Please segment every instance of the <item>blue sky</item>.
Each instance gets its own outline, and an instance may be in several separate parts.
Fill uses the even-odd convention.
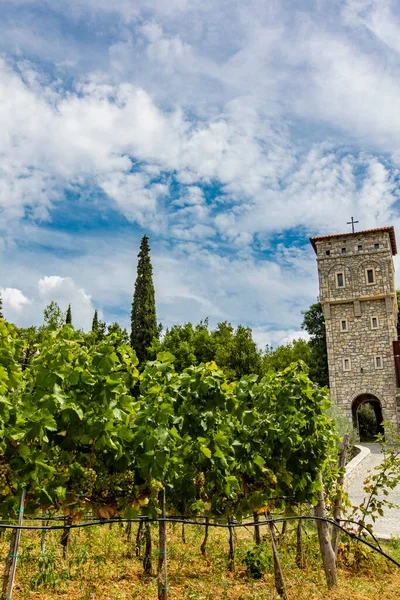
[[[259,345],[280,343],[300,335],[301,313],[318,297],[315,257],[307,239],[312,235],[348,231],[346,223],[353,214],[363,228],[399,224],[400,111],[400,11],[397,3],[384,0],[301,1],[149,0],[0,0],[0,269],[0,284],[6,317],[21,326],[41,322],[44,305],[55,299],[63,309],[71,302],[75,325],[88,329],[95,307],[106,321],[128,325],[140,237],[146,232],[151,242],[158,315],[164,326],[209,317],[212,325],[223,319],[252,326]]]

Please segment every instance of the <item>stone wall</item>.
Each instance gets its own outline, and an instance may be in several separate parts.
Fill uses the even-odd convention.
[[[374,231],[316,240],[317,256],[320,285],[320,298],[324,311],[326,327],[330,385],[332,400],[350,415],[353,399],[362,394],[372,394],[380,400],[384,419],[397,423],[396,382],[392,343],[397,337],[397,308],[393,258],[389,235],[386,231]],[[344,286],[338,286],[337,273],[343,273]],[[368,283],[367,272],[373,269],[374,283]]]

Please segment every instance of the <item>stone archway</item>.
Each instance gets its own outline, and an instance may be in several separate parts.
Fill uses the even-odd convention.
[[[360,436],[360,441],[373,441],[373,438],[379,433],[385,433],[382,424],[383,419],[381,403],[377,397],[372,394],[361,394],[355,398],[352,404],[352,414],[354,427],[358,429]],[[364,407],[372,409],[373,410],[365,410],[360,413],[360,409]]]

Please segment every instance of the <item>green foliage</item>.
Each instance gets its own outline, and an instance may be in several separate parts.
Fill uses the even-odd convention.
[[[136,355],[123,339],[125,334],[113,326],[104,338],[89,345],[86,336],[69,327],[43,330],[27,370],[22,370],[20,360],[25,344],[15,328],[1,321],[0,414],[0,513],[5,519],[15,511],[22,486],[28,488],[26,514],[36,514],[51,508],[78,519],[88,508],[105,518],[116,514],[133,515],[140,509],[152,517],[159,513],[158,499],[160,490],[166,488],[169,512],[179,514],[206,514],[212,517],[248,514],[280,495],[311,502],[317,491],[316,475],[336,449],[332,425],[325,412],[328,401],[326,390],[314,388],[302,363],[294,365],[279,373],[270,372],[260,380],[254,374],[232,383],[213,361],[174,372],[174,355],[164,351],[138,375]],[[241,335],[248,341],[247,331],[239,331]]]
[[[172,353],[175,357],[174,366],[177,371],[181,371],[188,367],[211,361],[215,358],[215,349],[216,345],[213,335],[209,332],[208,325],[208,318],[194,327],[191,322],[181,325],[175,325],[167,329],[162,342],[154,338],[151,350],[154,356],[160,352],[165,351]]]
[[[58,330],[53,330],[38,347],[39,352],[32,361],[9,415],[6,440],[3,439],[4,459],[11,469],[13,475],[8,485],[14,492],[9,495],[4,495],[1,503],[2,515],[14,509],[16,495],[23,486],[28,486],[27,511],[35,512],[39,507],[43,508],[51,506],[75,514],[81,513],[88,501],[93,501],[96,508],[96,494],[91,498],[76,491],[75,487],[99,457],[96,468],[99,475],[127,470],[129,466],[127,446],[131,438],[129,423],[135,412],[135,403],[130,393],[138,374],[136,367],[137,359],[129,346],[120,346],[116,349],[107,339],[89,349],[72,328],[67,326]],[[130,500],[128,495],[124,500],[124,504]],[[86,494],[89,490],[79,490]]]
[[[376,441],[380,444],[384,457],[382,461],[375,468],[373,472],[370,472],[364,481],[364,491],[366,495],[360,506],[353,506],[353,518],[357,518],[358,521],[372,531],[373,527],[370,521],[374,523],[379,516],[384,516],[384,512],[385,508],[394,508],[395,504],[388,499],[389,495],[389,490],[393,490],[400,482],[400,436],[396,427],[389,422],[384,422],[385,434],[380,434],[376,436]],[[359,517],[360,512],[362,516],[361,521]]]
[[[2,308],[3,310],[3,303],[2,298],[0,293],[0,319],[1,319],[5,318],[3,316]]]
[[[359,435],[357,429],[353,427],[352,423],[347,415],[344,414],[340,408],[335,405],[331,405],[326,411],[327,416],[329,417],[334,424],[337,435],[338,442],[341,443],[345,434],[349,435],[348,457],[350,457],[353,449],[354,445],[359,442]]]
[[[98,314],[97,310],[95,310],[92,322],[92,326],[91,331],[95,333],[98,331],[99,325]]]
[[[56,302],[52,301],[44,310],[44,327],[51,329],[56,329],[60,328],[64,325],[65,321],[65,316]]]
[[[378,432],[378,425],[376,416],[375,412],[373,408],[370,404],[366,402],[359,408],[357,412],[358,420],[359,427],[360,437],[363,441],[375,441],[375,437]]]
[[[255,545],[250,548],[241,562],[246,566],[246,569],[248,576],[254,579],[261,579],[263,575],[272,565],[272,560],[270,554],[266,549],[264,544],[258,544],[260,545]]]
[[[323,387],[329,387],[329,378],[327,352],[326,340],[325,321],[321,303],[319,302],[311,305],[307,311],[303,311],[304,318],[302,325],[302,329],[306,330],[310,335],[310,370],[309,375],[311,380]]]
[[[252,337],[252,332],[251,328],[238,325],[234,334],[232,327],[228,322],[218,324],[214,336],[216,343],[215,361],[224,371],[228,377],[240,379],[243,376],[253,374],[261,374],[262,370],[262,365],[261,356],[256,344]]]
[[[302,339],[298,339],[283,345],[279,346],[274,350],[271,346],[267,346],[264,354],[262,358],[263,369],[264,373],[270,370],[277,371],[281,371],[292,364],[300,360],[302,360],[306,365],[310,366],[311,362],[311,351],[309,343]]]
[[[153,355],[161,351],[171,352],[175,358],[174,364],[177,371],[181,371],[186,368],[208,362],[215,361],[229,379],[238,379],[243,376],[253,373],[262,374],[262,362],[260,353],[252,337],[252,332],[250,328],[239,325],[236,330],[229,322],[219,323],[215,330],[209,331],[208,318],[194,326],[190,323],[174,326],[167,330],[162,341],[154,340],[151,348]]]
[[[71,306],[69,303],[68,308],[66,314],[65,323],[68,325],[72,325],[72,319]]]
[[[158,337],[159,330],[157,326],[155,302],[155,297],[150,256],[150,247],[148,242],[148,238],[145,234],[142,239],[138,256],[137,276],[133,298],[131,316],[131,346],[135,350],[140,362],[144,362],[151,357],[149,349],[154,339]]]

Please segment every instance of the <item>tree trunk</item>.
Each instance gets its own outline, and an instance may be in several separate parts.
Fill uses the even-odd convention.
[[[182,523],[181,536],[182,534],[182,541],[185,545],[186,544],[185,529],[185,525],[186,524]]]
[[[7,558],[3,580],[2,597],[8,600],[12,600],[12,595],[16,571],[19,545],[21,534],[21,529],[13,529],[10,546],[10,551]],[[23,488],[20,501],[20,507],[18,513],[18,525],[22,525],[26,492],[25,488]]]
[[[230,525],[231,523],[231,519],[228,519],[229,531],[229,546],[228,567],[228,571],[232,572],[233,574],[235,571],[235,564],[234,543],[234,528]]]
[[[297,527],[296,546],[296,564],[299,569],[304,569],[305,567],[305,563],[303,547],[302,534],[302,522],[300,518],[298,521]]]
[[[279,545],[283,545],[285,541],[287,535],[288,527],[288,521],[284,521],[283,520],[281,533],[279,537]]]
[[[152,575],[152,545],[151,530],[150,523],[146,522],[145,525],[145,530],[144,534],[145,542],[145,554],[143,559],[143,563],[144,573],[148,575]]]
[[[254,527],[254,540],[256,545],[260,545],[261,542],[260,527],[257,523],[259,522],[259,516],[258,512],[254,511],[253,515],[254,521],[256,524]]]
[[[70,535],[70,528],[66,527],[63,531],[61,535],[60,542],[63,547],[63,558],[66,558],[67,551],[69,543]],[[65,523],[69,525],[72,523],[72,520],[69,516],[66,520],[65,518]]]
[[[206,522],[205,529],[205,533],[203,541],[201,545],[201,554],[204,556],[206,556],[206,546],[208,538],[209,530],[209,519],[210,518],[206,517],[205,522]]]
[[[339,525],[342,514],[342,491],[344,480],[344,470],[343,473],[339,475],[337,482],[337,491],[334,504],[334,511],[333,516],[336,522],[337,521]],[[339,469],[344,469],[346,461],[347,454],[349,442],[349,435],[345,434],[343,438],[342,444],[342,448],[339,456],[338,465]],[[338,544],[340,531],[338,527],[333,526],[332,535],[332,547],[336,558],[338,551]]]
[[[128,521],[126,525],[125,531],[127,538],[127,543],[130,543],[131,539],[132,531],[132,522],[130,521]]]
[[[140,520],[138,527],[136,538],[135,552],[136,556],[136,557],[140,557],[141,555],[142,535],[143,525],[143,520]]]
[[[17,532],[19,530],[13,529],[12,532],[11,540],[10,544],[9,553],[7,556],[5,568],[3,576],[2,599],[8,598],[8,590],[10,575],[11,567],[15,551]]]
[[[281,566],[278,552],[276,542],[273,524],[272,520],[270,520],[268,524],[270,534],[273,553],[274,563],[275,585],[277,592],[280,596],[286,600],[287,596],[286,593],[285,584],[283,576],[283,572]],[[268,519],[271,519],[272,519],[271,514],[268,510]]]
[[[159,553],[157,569],[158,595],[158,600],[168,600],[167,579],[167,544],[166,529],[167,525],[166,521],[159,521]],[[166,519],[165,495],[165,491],[164,489],[160,496],[160,503],[162,506],[162,517]]]
[[[316,520],[319,542],[323,563],[328,589],[331,589],[337,585],[336,557],[331,544],[329,528],[329,524],[327,522],[320,520]],[[318,503],[315,509],[315,514],[317,517],[326,518],[326,511],[321,471],[318,477],[321,488],[318,493]]]

